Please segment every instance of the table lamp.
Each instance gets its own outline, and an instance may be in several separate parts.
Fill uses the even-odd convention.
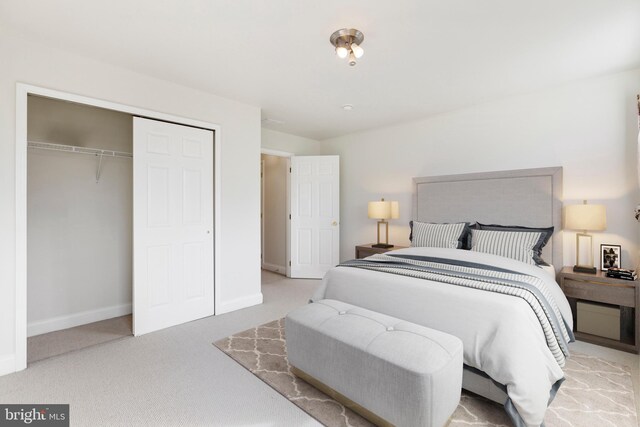
[[[397,201],[385,201],[383,197],[380,201],[368,202],[368,218],[378,219],[377,226],[377,243],[371,246],[377,248],[390,248],[394,246],[388,243],[388,239],[389,231],[387,219],[395,219],[399,218],[399,205]],[[380,232],[380,226],[385,225],[385,241],[381,243]]]
[[[589,205],[585,199],[582,205],[569,205],[565,207],[565,229],[582,230],[582,233],[576,233],[576,264],[572,270],[578,272],[595,274],[598,270],[594,267],[593,256],[593,247],[592,236],[586,233],[589,231],[602,231],[606,229],[606,209],[604,205]],[[586,242],[589,248],[588,261],[586,264],[581,264],[580,250],[581,242]]]

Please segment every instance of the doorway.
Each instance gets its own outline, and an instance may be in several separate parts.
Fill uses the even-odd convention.
[[[15,356],[15,371],[27,368],[27,338],[30,334],[28,320],[29,312],[27,279],[35,273],[29,271],[29,254],[26,249],[29,236],[27,224],[30,212],[28,203],[29,195],[27,183],[29,170],[28,142],[29,138],[29,97],[38,97],[93,108],[107,110],[112,113],[120,113],[130,116],[144,117],[157,120],[162,123],[173,124],[178,127],[209,129],[211,134],[210,147],[213,154],[210,179],[212,189],[211,206],[219,206],[220,184],[220,150],[219,126],[211,123],[193,120],[111,102],[18,83],[17,87],[16,106],[16,293],[15,307],[16,311]],[[197,231],[210,234],[214,248],[211,263],[215,266],[219,260],[220,239],[214,239],[214,231],[220,228],[220,216],[218,210],[212,209],[212,219],[213,227],[208,226]],[[109,150],[100,148],[102,155],[91,165],[93,180],[107,179],[106,159],[108,151],[114,152],[120,150]],[[192,138],[182,138],[183,145],[178,148],[189,157],[197,157],[197,146]],[[138,296],[143,293],[139,283],[133,281],[133,299],[130,290],[129,297],[134,306],[136,301],[136,289],[138,289]],[[211,296],[215,291],[215,287],[219,286],[218,271],[214,269]],[[131,334],[131,326],[124,321],[126,334]],[[211,314],[214,314],[216,300],[211,302]],[[135,188],[129,185],[129,195],[133,191],[135,205]],[[163,147],[170,147],[173,143],[167,140],[167,144],[159,143]],[[101,275],[101,269],[96,269],[92,272],[96,275]],[[133,258],[129,257],[129,262],[135,264],[136,260],[135,254]],[[136,335],[149,331],[136,332],[135,325],[132,332]],[[190,220],[195,218],[192,210],[185,214],[191,215]],[[125,159],[114,156],[112,160],[125,161]],[[135,307],[133,312],[134,325],[137,316]],[[193,252],[198,246],[192,244],[189,249]],[[186,197],[195,197],[195,193],[191,191]],[[162,301],[154,300],[152,305],[159,305]],[[182,317],[178,316],[173,320],[182,321]],[[181,258],[193,260],[195,258],[190,256]],[[138,146],[151,146],[148,144],[138,144]],[[114,172],[112,161],[110,172]],[[60,156],[67,153],[55,152]],[[136,228],[134,219],[133,224],[134,233]],[[195,174],[191,174],[191,178],[195,180]],[[201,179],[209,179],[204,174]],[[113,266],[104,266],[104,268],[113,268]],[[42,173],[46,175],[45,167]],[[129,208],[128,216],[132,213]],[[163,295],[162,291],[156,295]],[[158,193],[152,191],[154,196]],[[134,141],[134,153],[136,145]]]
[[[262,269],[289,277],[289,170],[291,153],[263,149],[261,156],[261,259]]]
[[[340,200],[339,177],[339,156],[332,155],[312,156],[297,156],[273,150],[263,149],[261,159],[261,189],[262,269],[281,273],[283,260],[286,264],[286,276],[290,278],[309,278],[322,279],[325,273],[339,263]],[[285,235],[281,231],[284,223]],[[282,258],[282,252],[286,253],[286,258]],[[282,197],[286,191],[286,199]]]

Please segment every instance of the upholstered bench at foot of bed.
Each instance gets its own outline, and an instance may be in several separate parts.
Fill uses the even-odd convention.
[[[421,426],[440,427],[446,424],[459,402],[462,382],[463,354],[462,342],[454,336],[335,300],[323,300],[295,309],[287,315],[285,323],[288,359],[297,375],[333,393],[332,397],[348,401],[347,405],[375,423],[402,426]]]

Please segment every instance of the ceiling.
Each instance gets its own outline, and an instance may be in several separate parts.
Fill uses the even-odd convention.
[[[352,1],[270,0],[1,0],[0,5],[0,25],[19,36],[235,100],[261,107],[263,119],[274,119],[285,123],[262,123],[266,127],[319,140],[356,131],[408,121],[507,96],[534,91],[572,80],[640,67],[640,0],[440,0]],[[330,33],[342,27],[354,27],[364,32],[364,55],[356,67],[349,67],[346,61],[337,58],[329,41]],[[347,112],[340,107],[352,103],[354,110]]]

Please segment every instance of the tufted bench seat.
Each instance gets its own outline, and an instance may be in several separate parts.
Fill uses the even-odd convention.
[[[441,427],[446,424],[457,406],[460,398],[463,366],[463,343],[454,336],[335,300],[326,299],[298,308],[287,315],[285,325],[288,358],[294,373],[347,405],[378,425]]]

